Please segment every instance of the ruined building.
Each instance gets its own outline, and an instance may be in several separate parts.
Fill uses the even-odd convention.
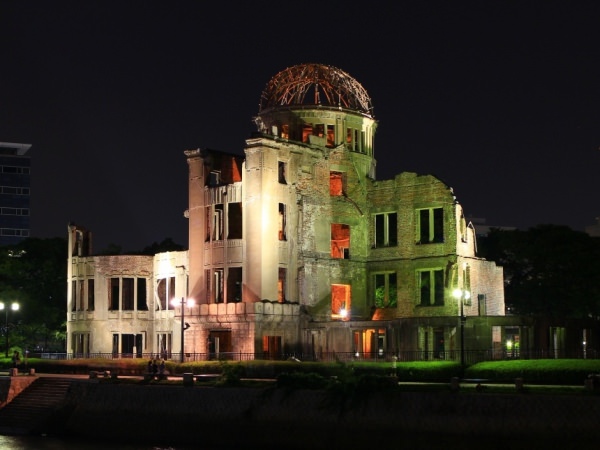
[[[189,251],[145,255],[93,256],[90,232],[76,225],[69,224],[68,352],[78,357],[103,353],[140,356],[160,354],[176,359],[184,355],[188,360],[215,357],[250,358],[277,358],[292,355],[303,358],[404,356],[424,358],[456,358],[463,333],[465,349],[487,351],[501,347],[504,310],[503,269],[477,256],[474,227],[467,222],[453,189],[432,175],[401,173],[390,180],[377,180],[374,145],[377,128],[369,95],[355,79],[338,68],[317,64],[303,64],[278,72],[265,86],[255,121],[258,130],[247,139],[243,155],[203,149],[185,150],[189,173]]]

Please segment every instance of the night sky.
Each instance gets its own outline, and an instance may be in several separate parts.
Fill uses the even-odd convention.
[[[32,236],[41,238],[66,237],[70,220],[93,231],[96,252],[113,243],[134,251],[169,237],[187,248],[187,165],[183,151],[201,147],[242,154],[245,140],[255,128],[253,122],[263,88],[274,74],[298,63],[318,63],[336,66],[353,76],[370,93],[379,127],[374,144],[378,179],[388,179],[403,171],[435,175],[453,188],[467,215],[486,219],[488,225],[513,226],[524,229],[541,224],[565,225],[580,231],[600,216],[598,172],[600,161],[600,10],[597,2],[546,2],[488,1],[468,2],[388,1],[352,2],[220,1],[217,6],[205,1],[45,1],[3,0],[0,4],[0,141],[32,144]]]

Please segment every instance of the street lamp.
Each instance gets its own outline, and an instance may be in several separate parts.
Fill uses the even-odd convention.
[[[175,306],[179,305],[181,308],[181,349],[180,362],[183,363],[184,361],[184,331],[191,326],[185,322],[185,307],[192,307],[195,303],[194,299],[187,299],[187,300],[182,297],[181,299],[174,298],[171,302],[172,305]]]
[[[4,302],[0,302],[0,310],[5,310],[5,344],[6,346],[5,355],[8,359],[9,353],[9,338],[8,317],[8,313],[9,309],[7,304],[6,306]],[[13,302],[10,307],[11,310],[15,311],[19,310],[19,305],[17,302]]]
[[[466,318],[464,314],[464,304],[466,300],[470,298],[470,293],[468,290],[458,289],[453,290],[453,295],[460,303],[460,361],[462,370],[464,370],[465,364],[464,334],[464,330],[465,326]]]

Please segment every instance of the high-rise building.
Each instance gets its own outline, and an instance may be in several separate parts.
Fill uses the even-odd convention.
[[[32,144],[0,142],[0,245],[13,245],[30,236],[30,176],[31,160],[28,152]]]

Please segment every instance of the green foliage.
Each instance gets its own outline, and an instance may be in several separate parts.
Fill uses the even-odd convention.
[[[64,344],[65,323],[66,311],[66,264],[67,240],[59,238],[46,239],[29,238],[14,246],[0,247],[0,299],[6,302],[17,301],[20,305],[20,310],[10,316],[11,328],[10,340],[12,344],[32,350],[41,347],[45,350],[64,350]]]
[[[375,306],[378,308],[395,308],[397,305],[397,289],[395,285],[391,285],[389,288],[389,297],[386,301],[385,294],[385,286],[380,286],[376,288],[375,293]]]
[[[106,247],[99,252],[98,251],[98,255],[103,256],[108,256],[119,255],[123,254],[123,248],[121,245],[113,243],[109,243]]]
[[[242,364],[233,363],[229,363],[226,361],[222,361],[220,365],[221,373],[221,377],[217,385],[232,386],[239,385],[244,371]]]
[[[466,369],[465,374],[466,378],[476,378],[487,379],[502,382],[512,382],[516,378],[523,378],[525,382],[534,384],[581,385],[588,375],[594,373],[600,373],[600,360],[576,359],[540,359],[538,360],[524,360],[494,361],[478,363]]]
[[[170,374],[189,372],[197,374],[223,374],[216,385],[223,386],[249,385],[246,378],[271,380],[275,379],[278,387],[294,389],[324,389],[329,391],[334,399],[351,398],[376,390],[408,388],[401,383],[418,383],[409,389],[421,389],[419,383],[430,383],[433,388],[441,386],[445,389],[452,378],[460,375],[459,363],[430,361],[397,363],[395,369],[390,362],[316,363],[303,363],[280,361],[207,361],[181,364],[167,360],[167,369]],[[526,384],[541,386],[545,385],[582,386],[589,374],[600,374],[600,360],[549,359],[545,360],[515,360],[478,363],[466,368],[464,377],[468,379],[482,379],[489,383],[514,383],[515,378],[522,378]],[[146,371],[148,360],[140,358],[132,359],[93,359],[53,360],[29,358],[26,365],[40,373],[88,374],[92,370],[102,371],[106,370],[121,375],[133,375],[142,376]],[[0,368],[7,370],[11,365],[10,358],[0,358]]]
[[[0,300],[6,303],[17,301],[21,307],[16,313],[9,313],[10,345],[22,349],[64,352],[66,339],[67,288],[66,290],[68,245],[66,238],[52,238],[48,239],[28,238],[17,245],[0,247]],[[182,246],[175,243],[168,237],[159,244],[155,243],[138,253],[153,254],[157,252],[183,250]],[[122,247],[111,243],[100,255],[115,255],[122,254]]]
[[[167,238],[159,243],[155,242],[149,246],[145,247],[144,249],[139,252],[131,252],[135,254],[150,255],[154,255],[158,253],[178,251],[182,251],[185,250],[185,247],[176,243],[171,238]]]

